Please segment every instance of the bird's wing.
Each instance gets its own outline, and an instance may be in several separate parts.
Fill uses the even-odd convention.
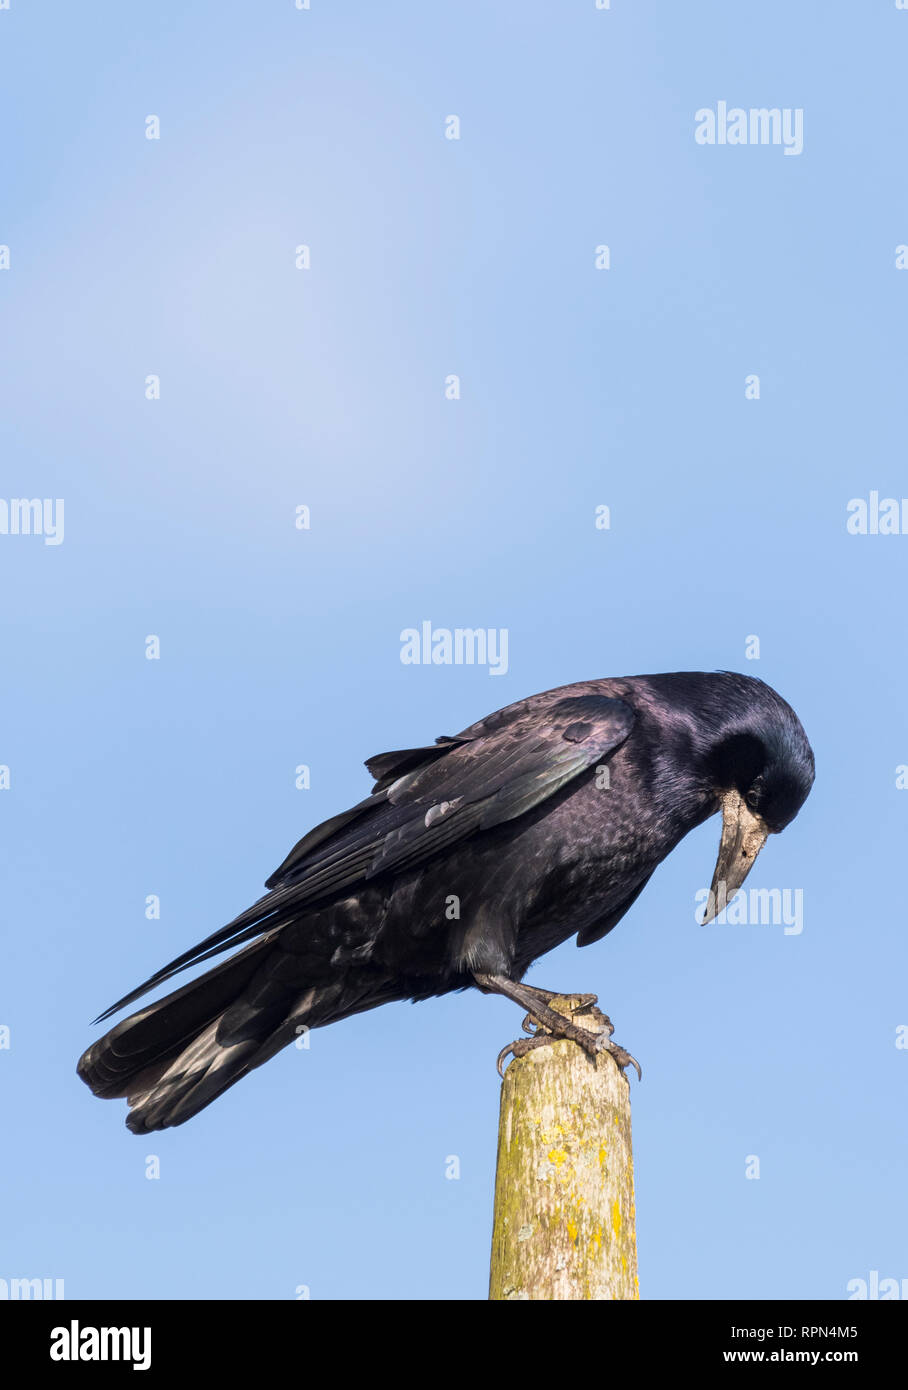
[[[385,789],[388,802],[405,818],[384,834],[365,876],[367,880],[387,870],[409,869],[463,838],[514,819],[535,807],[615,749],[626,739],[635,718],[632,709],[623,701],[595,695],[559,699],[543,711],[524,712],[510,722],[453,747],[444,755],[400,776]]]
[[[404,773],[432,761],[448,751],[453,746],[465,740],[446,736],[438,738],[435,744],[412,749],[395,751],[376,755],[366,760],[365,767],[377,779],[371,796],[347,811],[343,812],[316,826],[297,843],[276,871],[266,880],[265,888],[272,889],[281,885],[295,869],[311,856],[313,851],[369,809],[384,803],[387,798],[380,794]]]
[[[376,792],[356,806],[315,828],[295,847],[267,884],[271,891],[234,920],[167,965],[100,1017],[108,1016],[184,968],[286,924],[305,907],[368,882],[385,873],[412,869],[462,840],[525,814],[612,752],[626,739],[634,722],[634,711],[623,700],[594,695],[559,698],[546,707],[516,706],[513,717],[494,716],[487,732],[481,722],[465,736],[425,748],[378,755],[366,764],[378,779]]]
[[[452,746],[469,741],[463,737],[442,736],[435,740],[435,744],[411,749],[394,751],[372,756],[366,760],[365,766],[376,780],[373,793],[385,790],[396,780],[404,774],[433,761],[443,754],[449,751]]]

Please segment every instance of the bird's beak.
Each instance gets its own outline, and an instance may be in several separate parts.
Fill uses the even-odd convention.
[[[770,832],[764,820],[748,807],[744,799],[737,790],[723,792],[720,798],[723,822],[719,851],[709,895],[702,920],[703,925],[709,922],[722,910],[744,882]]]

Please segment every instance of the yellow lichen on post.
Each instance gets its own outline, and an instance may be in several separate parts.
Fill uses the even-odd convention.
[[[559,1040],[512,1061],[505,1073],[501,1096],[490,1288],[491,1300],[578,1300],[637,1299],[638,1291],[629,1084],[607,1050],[593,1058],[573,1041]],[[593,1007],[578,1008],[578,999],[567,996],[553,1000],[550,1006],[591,1031],[601,1031],[603,1016]]]

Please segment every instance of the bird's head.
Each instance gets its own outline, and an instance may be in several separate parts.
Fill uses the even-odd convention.
[[[768,697],[751,703],[745,714],[736,716],[734,726],[719,735],[707,758],[708,775],[722,811],[723,823],[719,852],[703,922],[709,922],[742,885],[770,833],[779,833],[794,819],[806,799],[815,778],[813,753],[803,728],[793,710],[768,687],[754,681]]]

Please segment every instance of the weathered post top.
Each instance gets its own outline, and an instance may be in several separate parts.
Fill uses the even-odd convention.
[[[501,1096],[490,1286],[490,1300],[580,1300],[637,1299],[638,1291],[629,1084],[613,1057],[605,1049],[594,1059],[573,1041],[558,1040],[511,1062],[505,1073]],[[612,1031],[606,1018],[595,1006],[581,1005],[576,995],[552,999],[550,1007],[571,1017],[589,1031]]]

